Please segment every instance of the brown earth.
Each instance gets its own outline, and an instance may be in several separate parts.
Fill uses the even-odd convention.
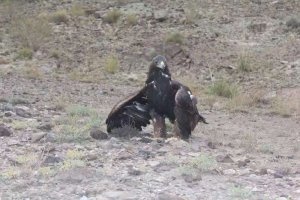
[[[149,1],[79,1],[75,0],[59,1],[27,1],[10,11],[14,19],[7,18],[7,12],[1,12],[0,27],[0,126],[10,131],[5,132],[0,128],[0,199],[102,199],[244,199],[300,199],[300,126],[299,122],[300,110],[300,30],[300,1],[251,0],[239,1],[226,0],[222,1]],[[142,86],[153,51],[167,56],[174,77],[189,86],[198,99],[199,110],[208,121],[208,125],[199,124],[189,142],[177,140],[152,140],[153,127],[149,126],[139,133],[129,128],[120,130],[103,140],[95,140],[89,134],[92,130],[101,135],[105,129],[105,118],[115,103]],[[19,38],[14,36],[15,22],[23,18],[34,18],[41,14],[48,16],[59,10],[67,10],[67,21],[58,25],[50,21],[51,33],[38,50],[34,52],[32,60],[23,60],[17,57],[18,50],[23,48]],[[238,92],[236,96],[229,98],[211,95],[211,86],[222,79],[225,84],[233,84]],[[117,24],[108,24],[104,18],[107,12],[118,9],[123,13]],[[172,32],[179,32],[184,38],[181,45],[165,42]],[[112,75],[107,69],[107,57],[117,60],[119,68]],[[127,14],[136,14],[138,20],[136,25],[130,25],[126,19]],[[299,21],[299,28],[291,28],[287,22],[293,17]],[[78,14],[73,10],[76,5],[78,9],[84,10],[86,14]],[[189,24],[191,16],[186,13],[198,14]],[[172,126],[168,125],[168,132],[172,134]],[[55,50],[59,56],[54,56]]]

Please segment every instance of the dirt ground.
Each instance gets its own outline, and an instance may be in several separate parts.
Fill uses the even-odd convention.
[[[300,54],[300,1],[247,0],[243,1],[233,0],[144,1],[126,0],[104,1],[54,0],[50,1],[28,1],[16,4],[9,1],[0,4],[0,159],[0,200],[21,199],[71,199],[89,200],[131,199],[142,200],[155,199],[164,200],[229,199],[280,200],[300,199]],[[189,86],[197,98],[199,112],[209,121],[208,125],[199,124],[188,142],[174,139],[152,139],[153,127],[148,125],[141,133],[127,127],[106,136],[105,119],[115,103],[143,86],[150,61],[155,53],[167,55],[173,78]],[[114,24],[107,22],[107,12],[118,9],[122,14],[119,20]],[[235,91],[232,96],[218,93],[214,87],[219,82]],[[34,26],[34,20],[26,23],[27,19],[47,20],[46,26]],[[24,47],[34,50],[31,59],[21,51]],[[55,12],[64,10],[66,18],[59,16],[59,22],[55,21]],[[170,39],[172,33],[179,33],[179,39]],[[94,131],[103,137],[96,139],[91,137]],[[128,19],[129,14],[135,14],[137,21]],[[168,123],[168,133],[172,136],[172,125]]]

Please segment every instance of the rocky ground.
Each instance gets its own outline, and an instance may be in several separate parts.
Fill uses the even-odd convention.
[[[300,34],[300,1],[251,0],[239,1],[208,1],[203,0],[145,1],[126,0],[104,1],[87,0],[45,1],[7,1],[0,3],[0,149],[0,199],[78,199],[82,200],[137,199],[184,200],[195,199],[264,199],[276,200],[300,199],[300,126],[299,122],[300,110]],[[141,133],[128,127],[116,131],[112,134],[106,135],[105,119],[114,104],[143,85],[150,59],[157,54],[164,54],[168,59],[173,76],[190,87],[199,100],[199,110],[209,123],[208,125],[199,124],[189,141],[152,138],[153,126],[146,127]],[[110,24],[106,15],[115,9],[121,13],[120,19]],[[172,135],[172,126],[168,123],[168,133]],[[215,88],[220,82],[225,87]]]

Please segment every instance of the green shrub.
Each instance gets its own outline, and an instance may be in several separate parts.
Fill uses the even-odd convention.
[[[173,42],[181,45],[183,42],[184,38],[182,34],[180,33],[173,33],[171,34],[167,37],[166,42]]]
[[[33,56],[34,52],[29,48],[26,48],[18,50],[17,55],[18,53],[17,58],[17,59],[26,60],[31,60]]]
[[[67,11],[65,10],[60,10],[62,11],[58,11],[54,13],[51,15],[51,19],[54,23],[58,24],[58,25],[62,23],[66,23],[68,20]]]
[[[118,22],[122,14],[120,11],[114,10],[116,11],[111,11],[106,14],[105,16],[105,20],[107,23],[111,23],[114,24]]]
[[[230,98],[234,97],[237,93],[237,87],[234,85],[229,84],[224,81],[216,81],[209,89],[209,93],[212,94],[219,96]]]

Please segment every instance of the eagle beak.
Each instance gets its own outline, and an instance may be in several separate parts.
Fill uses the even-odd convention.
[[[160,61],[157,65],[158,68],[163,69],[165,68],[165,63],[162,61]]]

